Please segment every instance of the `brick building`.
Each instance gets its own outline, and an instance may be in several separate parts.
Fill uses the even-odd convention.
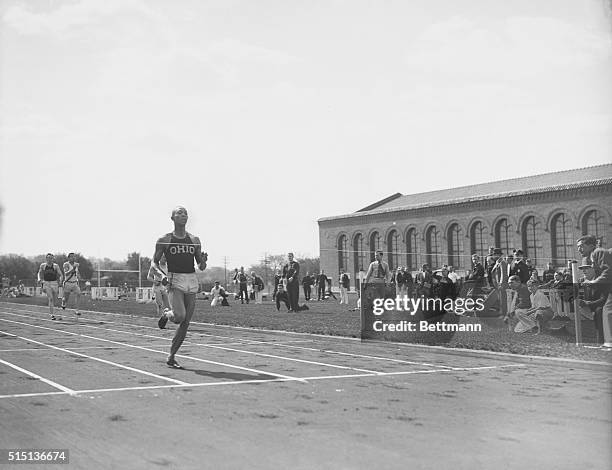
[[[335,276],[342,267],[356,279],[359,271],[367,269],[376,249],[382,249],[391,268],[405,266],[416,272],[425,261],[435,268],[447,263],[463,271],[471,268],[470,258],[472,253],[486,255],[489,246],[500,247],[506,254],[515,248],[522,248],[540,271],[551,261],[557,266],[565,266],[567,259],[576,259],[575,241],[580,235],[588,233],[600,238],[603,246],[609,246],[612,239],[612,163],[597,166],[409,195],[395,194],[351,214],[323,218],[318,221],[319,227],[321,268],[329,275]]]

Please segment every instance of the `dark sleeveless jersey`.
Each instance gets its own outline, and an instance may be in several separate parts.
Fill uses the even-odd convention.
[[[50,265],[46,264],[43,273],[43,280],[46,281],[56,281],[58,280],[57,276],[57,272],[54,264]]]
[[[164,253],[167,261],[168,271],[175,273],[195,273],[194,260],[196,248],[189,234],[187,234],[185,238],[181,239],[176,237],[172,234],[168,234],[164,239],[169,239],[169,243],[164,248]]]

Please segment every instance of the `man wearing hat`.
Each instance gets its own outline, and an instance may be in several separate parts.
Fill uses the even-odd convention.
[[[606,295],[606,300],[602,308],[603,348],[612,348],[612,251],[602,248],[596,248],[597,244],[596,236],[587,235],[577,239],[577,247],[580,254],[586,260],[590,261],[593,267],[595,277],[591,280],[585,280],[582,286],[594,286],[601,289],[601,296]]]
[[[493,255],[496,259],[496,261],[491,272],[493,284],[497,290],[500,304],[500,315],[506,317],[508,314],[508,301],[507,290],[509,287],[509,264],[503,256],[503,251],[499,248],[494,248]]]

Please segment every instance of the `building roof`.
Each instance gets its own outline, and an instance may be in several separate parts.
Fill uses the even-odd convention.
[[[319,220],[330,220],[371,214],[436,206],[536,193],[591,186],[612,184],[612,164],[604,164],[595,166],[498,181],[441,190],[432,191],[408,195],[401,195],[395,194],[376,203],[370,205],[352,214],[334,217],[327,217]]]

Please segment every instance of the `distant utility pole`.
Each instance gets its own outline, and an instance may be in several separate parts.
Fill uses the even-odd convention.
[[[264,260],[263,258],[262,262],[264,266],[265,278],[266,287],[267,285],[268,294],[270,294],[270,289],[268,281],[268,266],[270,262],[270,261],[266,252],[264,255]]]
[[[227,256],[224,256],[224,275],[225,279],[224,282],[224,286],[228,287],[227,286]]]

